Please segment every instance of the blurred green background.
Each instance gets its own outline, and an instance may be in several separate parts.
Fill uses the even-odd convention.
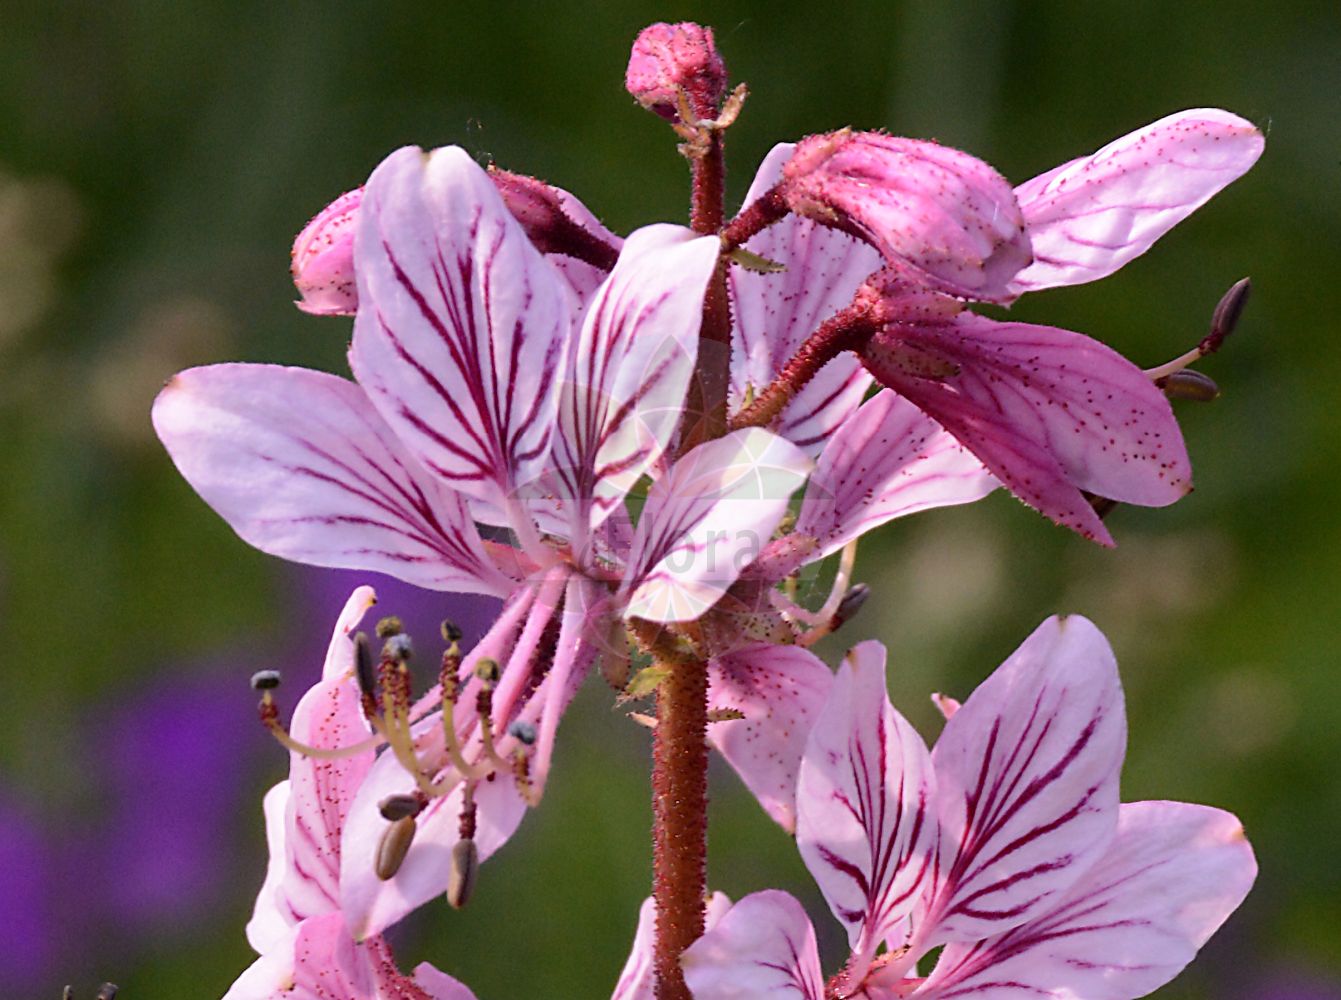
[[[219,996],[253,957],[241,932],[265,868],[259,794],[287,771],[286,758],[255,725],[247,675],[267,665],[309,682],[350,578],[296,570],[248,549],[179,479],[149,428],[148,405],[165,379],[186,365],[238,359],[301,364],[343,373],[349,321],[306,317],[291,307],[287,246],[308,218],[400,144],[453,144],[573,190],[616,231],[687,215],[687,172],[666,126],[635,107],[621,86],[629,42],[646,22],[692,18],[712,24],[733,75],[753,92],[728,145],[736,200],[771,143],[847,124],[942,140],[981,155],[1017,182],[1181,107],[1222,106],[1255,120],[1269,135],[1258,167],[1145,256],[1103,283],[1030,296],[1013,315],[1091,333],[1149,367],[1199,340],[1220,292],[1249,273],[1255,290],[1241,330],[1225,352],[1202,366],[1225,390],[1219,403],[1180,410],[1197,472],[1197,492],[1171,510],[1119,509],[1109,521],[1120,546],[1105,552],[1045,523],[1007,497],[909,519],[864,545],[857,570],[876,596],[842,641],[875,635],[890,643],[894,700],[932,738],[931,690],[966,695],[1047,613],[1081,611],[1108,632],[1123,668],[1132,730],[1123,796],[1218,803],[1242,816],[1263,868],[1252,898],[1165,998],[1341,997],[1341,633],[1338,434],[1341,285],[1341,14],[1333,3],[977,2],[511,4],[176,2],[6,3],[0,45],[0,608],[10,653],[0,725],[0,997],[55,998],[66,981],[88,998],[101,978],[119,982],[125,999]],[[648,885],[647,739],[593,683],[568,718],[546,804],[483,872],[475,900],[460,914],[432,906],[395,934],[403,967],[425,957],[468,982],[481,998],[608,996]],[[789,842],[724,770],[713,784],[711,883],[735,896],[773,884],[805,899],[832,948],[838,934]],[[403,602],[482,620],[480,604],[401,594]]]

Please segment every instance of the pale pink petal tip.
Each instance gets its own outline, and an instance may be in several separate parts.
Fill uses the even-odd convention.
[[[792,212],[861,238],[879,250],[892,265],[912,268],[933,287],[953,295],[980,300],[1005,299],[1011,278],[1033,259],[1023,217],[1009,183],[989,165],[968,154],[933,143],[868,132],[841,131],[803,139],[784,171],[782,194]]]
[[[1107,276],[1147,250],[1163,235],[1251,167],[1264,150],[1264,136],[1252,123],[1220,109],[1194,109],[1173,114],[1117,139],[1091,155],[1075,159],[1018,186],[1015,192],[1024,214],[1036,260],[1010,283],[1012,293],[1083,283]]]
[[[725,93],[727,84],[727,68],[715,46],[712,29],[690,22],[676,24],[657,23],[643,29],[634,43],[626,73],[626,89],[643,106],[669,120],[678,120],[679,95],[682,90],[700,113],[716,107]]]
[[[354,274],[353,244],[355,223],[363,192],[361,187],[342,195],[315,216],[297,236],[292,251],[291,271],[295,285],[303,298],[295,304],[304,311],[316,315],[351,315],[357,311],[358,297]]]

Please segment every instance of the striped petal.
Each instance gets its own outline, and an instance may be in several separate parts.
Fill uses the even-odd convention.
[[[809,481],[795,531],[820,542],[814,558],[827,556],[863,534],[895,518],[926,509],[970,502],[984,496],[1000,485],[975,456],[915,405],[886,389],[864,404],[834,435],[823,452]]]
[[[286,847],[287,873],[277,895],[296,920],[339,909],[342,832],[353,802],[376,756],[371,747],[363,754],[331,760],[317,759],[290,752],[290,800],[286,814]],[[376,599],[371,587],[358,587],[348,600],[330,643],[321,682],[308,691],[297,705],[290,723],[290,734],[300,742],[323,749],[336,749],[354,745],[367,738],[369,731],[361,710],[361,692],[353,676],[355,652],[351,634]]]
[[[1015,188],[1034,250],[1034,263],[1016,275],[1009,288],[1014,295],[1037,289],[1084,283],[1107,276],[1147,250],[1161,236],[1254,165],[1264,148],[1264,136],[1252,123],[1220,109],[1197,109],[1176,113],[1118,139],[1089,156],[1078,158]]]
[[[461,497],[421,469],[356,384],[322,372],[276,366],[233,364],[193,369],[178,374],[159,395],[152,410],[155,429],[184,477],[245,541],[270,554],[308,564],[382,572],[430,589],[503,595],[512,588],[508,580],[490,563]]]
[[[932,974],[916,996],[930,1000],[963,996],[977,1000],[1071,1000],[1129,1000],[1149,994],[1174,978],[1245,897],[1256,875],[1256,862],[1236,817],[1209,807],[1173,802],[1142,802],[1122,805],[1117,835],[1100,861],[1049,908],[1024,925],[983,942],[948,944]]]
[[[693,448],[652,485],[635,534],[621,596],[627,600],[625,614],[659,622],[693,620],[710,608],[759,554],[786,512],[791,494],[801,486],[813,463],[795,446],[770,432],[751,427]]]
[[[914,403],[959,440],[1018,497],[1053,520],[1105,545],[1113,541],[1081,491],[1147,507],[1174,503],[1192,489],[1190,464],[1178,425],[1163,393],[1134,365],[1097,341],[1071,331],[1022,323],[1003,323],[963,312],[951,321],[901,326],[876,336],[865,352],[866,363],[881,381]]]
[[[800,852],[835,915],[847,927],[854,958],[848,970],[852,982],[860,983],[877,948],[888,939],[894,948],[903,942],[902,928],[933,875],[937,841],[936,784],[929,754],[920,737],[891,705],[885,687],[885,649],[877,642],[864,642],[853,649],[837,673],[829,699],[812,728],[801,765],[797,799],[797,841]]]
[[[559,434],[552,460],[562,490],[561,500],[574,506],[574,538],[599,524],[666,449],[678,424],[696,356],[704,292],[717,260],[720,242],[677,226],[655,225],[631,234],[613,271],[597,291],[583,323],[571,362],[559,409]]]
[[[950,717],[932,754],[939,791],[941,835],[939,882],[920,940],[928,947],[944,941],[980,940],[1019,925],[1050,909],[1106,851],[1117,826],[1119,774],[1125,748],[1126,722],[1116,662],[1105,638],[1092,623],[1078,616],[1048,619]]]
[[[735,265],[729,273],[729,286],[735,318],[731,365],[731,406],[739,410],[749,392],[762,392],[818,326],[850,303],[861,282],[882,266],[882,258],[873,248],[846,234],[793,214],[748,240],[745,249],[784,266],[782,273],[760,274]],[[788,403],[772,428],[812,456],[818,454],[828,436],[858,407],[871,379],[853,355],[845,353],[832,361]],[[764,160],[744,201],[747,206],[780,181],[784,164],[793,156],[794,143],[777,144]]]
[[[654,898],[648,897],[639,909],[639,918],[631,951],[610,1000],[654,1000],[655,973],[654,964],[656,910]],[[731,901],[724,893],[714,892],[708,900],[705,912],[705,932],[710,932],[731,907]]]
[[[709,705],[714,709],[735,709],[744,717],[711,723],[708,739],[734,769],[770,816],[791,834],[796,829],[796,787],[801,760],[812,725],[828,697],[833,680],[832,672],[823,661],[803,647],[760,643],[709,661]]]
[[[373,173],[366,186],[354,241],[359,304],[350,356],[352,369],[384,417],[428,469],[466,494],[502,509],[518,487],[538,478],[548,457],[572,323],[571,291],[525,236],[485,173],[462,149],[451,147],[427,153],[412,147],[393,152]]]
[[[824,1000],[825,994],[814,929],[799,903],[791,896],[775,889],[747,895],[726,913],[715,926],[686,950],[681,960],[686,982],[695,1000]]]

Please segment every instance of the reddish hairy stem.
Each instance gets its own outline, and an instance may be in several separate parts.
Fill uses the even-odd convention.
[[[681,954],[704,932],[704,904],[706,893],[707,773],[708,747],[706,737],[708,719],[706,662],[683,656],[670,663],[670,672],[658,691],[653,755],[654,887],[657,914],[654,962],[657,1000],[691,1000],[680,965]]]
[[[726,263],[723,258],[712,276],[705,296],[699,342],[699,354],[696,375],[690,386],[686,403],[687,429],[680,448],[682,454],[698,444],[721,436],[727,431],[727,393],[729,378],[731,319],[726,282]],[[691,226],[695,232],[706,235],[716,234],[724,222],[724,161],[722,132],[715,130],[707,132],[707,144],[703,154],[693,159]]]
[[[747,242],[751,237],[784,218],[789,210],[781,194],[781,185],[771,189],[754,201],[723,227],[720,234],[723,244],[723,252],[728,253]]]
[[[844,351],[859,350],[878,327],[869,305],[863,303],[850,306],[836,314],[819,327],[801,346],[775,379],[757,398],[730,421],[730,430],[769,425],[798,391],[816,375],[824,365]]]

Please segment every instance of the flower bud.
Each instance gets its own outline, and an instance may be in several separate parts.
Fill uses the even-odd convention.
[[[356,311],[358,302],[354,273],[353,252],[354,229],[363,189],[359,188],[342,195],[315,216],[296,237],[292,252],[291,271],[295,285],[303,298],[295,304],[304,311],[316,315],[351,315]]]
[[[645,28],[635,41],[626,73],[626,89],[643,106],[670,121],[679,120],[679,94],[684,92],[695,115],[706,118],[714,117],[727,88],[726,65],[715,47],[712,30],[691,22],[675,24],[658,23]]]
[[[618,247],[605,240],[607,235],[599,224],[573,196],[562,190],[533,177],[500,169],[491,165],[488,174],[511,215],[517,220],[534,246],[543,253],[567,255],[607,271],[611,270],[618,256]]]
[[[905,269],[934,288],[959,297],[990,301],[1010,299],[1006,284],[1032,257],[1021,211],[1009,183],[989,165],[967,154],[933,143],[868,132],[843,131],[803,139],[785,168],[780,192],[791,212],[848,233],[874,246],[893,267]]]

